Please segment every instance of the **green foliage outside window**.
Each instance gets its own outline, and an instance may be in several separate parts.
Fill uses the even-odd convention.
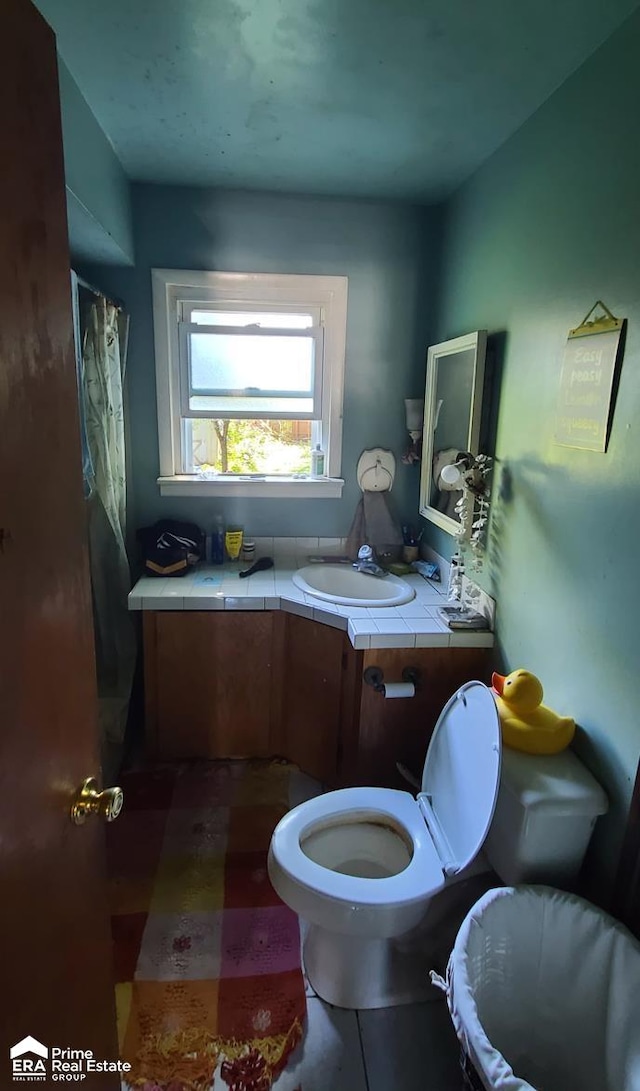
[[[235,473],[286,474],[309,473],[311,469],[311,427],[310,422],[257,420],[194,420],[193,435],[193,450],[194,464],[198,467],[224,473]]]

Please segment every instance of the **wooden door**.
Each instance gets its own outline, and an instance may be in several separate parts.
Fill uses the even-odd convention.
[[[344,632],[311,620],[286,614],[283,686],[283,726],[284,752],[287,758],[299,765],[302,770],[324,783],[333,786],[337,775],[340,728],[344,643],[346,639]]]
[[[73,793],[84,777],[99,776],[96,690],[84,506],[81,476],[62,148],[54,35],[28,0],[3,0],[0,22],[0,98],[3,115],[0,146],[0,398],[0,880],[2,892],[2,1030],[0,1048],[0,1087],[14,1087],[9,1049],[30,1035],[48,1048],[92,1049],[96,1058],[117,1061],[111,953],[104,860],[104,829],[95,818],[81,827],[72,825],[69,812]],[[87,1077],[82,1086],[106,1090],[120,1086],[117,1076]]]
[[[144,619],[146,718],[151,753],[161,759],[266,757],[273,753],[271,735],[278,672],[275,668],[273,614],[269,612],[190,611],[146,613]]]

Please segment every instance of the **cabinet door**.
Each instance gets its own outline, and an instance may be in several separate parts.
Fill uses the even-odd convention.
[[[268,612],[168,612],[145,615],[145,683],[149,740],[155,756],[163,759],[186,758],[260,757],[270,755],[274,678],[277,672],[272,671],[273,615]]]
[[[430,648],[426,649],[371,649],[364,652],[363,668],[376,666],[383,670],[385,682],[402,681],[402,670],[406,667],[417,668],[421,675],[414,698],[387,699],[366,684],[362,684],[355,764],[351,777],[352,783],[408,788],[407,784],[397,772],[397,762],[403,765],[420,781],[429,741],[442,709],[460,685],[472,679],[489,680],[489,652],[484,649],[467,649]]]
[[[283,707],[283,749],[285,755],[305,772],[326,784],[333,785],[336,775],[338,754],[343,657],[345,635],[342,631],[289,613],[286,617],[284,646]]]

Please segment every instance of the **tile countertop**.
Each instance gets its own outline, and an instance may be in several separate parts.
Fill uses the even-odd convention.
[[[452,631],[438,617],[438,607],[446,603],[444,588],[417,575],[403,577],[415,590],[416,598],[402,606],[365,608],[335,605],[300,591],[292,582],[292,572],[308,563],[309,553],[330,551],[299,538],[297,552],[274,556],[275,568],[259,572],[244,580],[239,580],[238,571],[250,566],[246,563],[215,566],[201,564],[186,576],[177,578],[158,578],[142,576],[128,595],[129,611],[190,610],[282,610],[346,631],[354,648],[493,647],[493,633]],[[258,549],[256,555],[269,555],[266,549]]]

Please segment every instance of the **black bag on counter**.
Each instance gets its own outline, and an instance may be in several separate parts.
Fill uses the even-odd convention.
[[[205,534],[196,524],[174,520],[164,519],[151,526],[138,530],[137,539],[141,544],[143,552],[145,573],[149,575],[165,577],[182,576],[204,556],[205,544]]]

